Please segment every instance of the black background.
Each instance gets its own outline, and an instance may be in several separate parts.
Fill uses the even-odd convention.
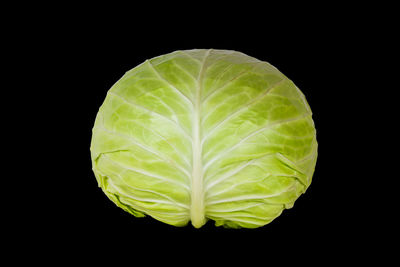
[[[32,112],[25,122],[34,138],[30,140],[32,164],[31,169],[37,178],[30,178],[35,188],[29,190],[32,196],[24,203],[23,220],[18,221],[26,235],[16,240],[14,246],[18,248],[21,240],[31,247],[41,240],[41,252],[60,256],[64,259],[75,259],[75,255],[90,255],[94,258],[114,259],[116,255],[134,260],[141,258],[149,262],[157,258],[173,264],[184,251],[193,262],[208,264],[212,255],[223,261],[227,258],[233,258],[250,264],[263,262],[265,258],[277,257],[282,262],[292,259],[304,259],[317,254],[330,262],[340,262],[348,256],[356,260],[361,255],[353,247],[369,247],[371,234],[361,222],[371,218],[359,205],[361,197],[353,196],[363,187],[357,182],[358,164],[354,159],[354,153],[364,153],[357,131],[363,124],[360,115],[362,111],[354,103],[355,96],[362,103],[366,88],[357,86],[360,75],[357,69],[363,54],[362,49],[364,34],[372,26],[352,19],[352,12],[340,9],[329,12],[327,6],[308,16],[293,9],[291,13],[270,11],[278,16],[256,12],[257,6],[250,11],[224,12],[224,17],[212,7],[199,9],[202,16],[185,13],[153,13],[146,9],[129,15],[118,13],[115,20],[110,11],[96,15],[96,10],[86,9],[61,15],[54,13],[32,25],[28,25],[19,44],[36,67],[33,79],[36,89],[31,96],[43,100],[30,103]],[[98,187],[92,172],[89,149],[92,129],[96,114],[109,89],[124,73],[147,59],[177,50],[194,48],[207,48],[236,50],[270,63],[292,80],[303,92],[313,112],[319,146],[317,163],[312,183],[307,192],[298,199],[292,209],[286,210],[270,224],[257,229],[228,229],[217,227],[211,221],[198,230],[189,225],[179,228],[167,225],[150,218],[136,218],[115,206]],[[24,46],[24,42],[29,42],[30,46]]]
[[[195,36],[189,34],[184,36],[161,34],[151,38],[147,35],[126,39],[126,43],[110,44],[109,39],[100,45],[96,42],[102,42],[101,36],[90,36],[87,45],[73,50],[71,54],[78,53],[79,57],[72,56],[76,61],[76,67],[70,69],[68,75],[72,81],[70,90],[64,92],[63,96],[71,102],[64,114],[69,123],[62,137],[70,139],[65,148],[70,161],[62,168],[74,182],[66,182],[68,194],[60,196],[59,202],[63,205],[63,212],[54,217],[65,226],[65,219],[69,222],[69,230],[73,234],[80,233],[79,238],[91,238],[103,232],[112,239],[124,237],[130,239],[136,239],[140,235],[150,244],[152,236],[157,239],[165,237],[163,241],[167,243],[178,238],[216,239],[226,246],[245,237],[255,241],[269,240],[312,239],[318,243],[321,238],[337,238],[342,230],[344,209],[338,197],[337,179],[335,170],[328,170],[333,157],[331,149],[336,149],[341,132],[331,127],[334,122],[339,120],[330,108],[330,104],[337,101],[332,91],[337,82],[325,82],[331,79],[332,67],[338,65],[336,55],[330,40],[322,35],[318,43],[307,41],[307,36],[293,36],[280,39],[280,36],[274,36],[270,42],[267,37],[250,38],[246,33],[234,35],[228,32],[214,35]],[[190,225],[181,229],[166,225],[150,218],[135,218],[114,205],[97,186],[91,167],[89,151],[91,132],[96,114],[105,97],[107,91],[125,72],[149,58],[181,49],[209,48],[238,50],[262,60],[268,61],[293,80],[306,96],[313,111],[320,145],[318,161],[312,186],[296,203],[293,209],[287,210],[278,218],[267,226],[253,230],[231,230],[215,227],[211,221],[201,229],[195,229]]]

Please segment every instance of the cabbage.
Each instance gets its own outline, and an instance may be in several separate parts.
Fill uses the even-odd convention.
[[[232,228],[256,228],[269,223],[286,209],[291,208],[296,200],[310,185],[316,162],[317,154],[316,133],[310,108],[302,92],[286,77],[271,65],[236,51],[195,49],[175,52],[148,60],[129,71],[109,90],[95,120],[90,150],[93,168],[98,184],[109,198],[119,207],[137,217],[148,215],[165,223],[176,226],[188,225],[189,220],[196,229],[202,226],[210,219],[217,225]]]

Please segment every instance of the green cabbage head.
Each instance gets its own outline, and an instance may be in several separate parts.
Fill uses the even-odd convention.
[[[177,51],[148,60],[129,71],[109,90],[95,120],[91,144],[91,155],[93,170],[99,185],[107,196],[119,207],[137,217],[148,215],[165,223],[176,226],[185,226],[190,220],[194,227],[199,228],[209,220],[214,220],[217,226],[255,228],[269,223],[286,209],[291,208],[294,202],[310,185],[316,162],[317,154],[316,133],[310,108],[302,92],[286,77],[270,64],[236,51],[195,49],[182,51]]]

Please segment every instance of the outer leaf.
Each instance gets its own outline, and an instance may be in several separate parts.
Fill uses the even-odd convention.
[[[303,95],[295,85],[275,68],[269,64],[235,51],[195,49],[197,50],[178,51],[149,60],[126,73],[110,90],[98,113],[93,131],[91,150],[93,169],[99,185],[110,199],[120,207],[136,216],[149,215],[156,219],[172,225],[183,226],[191,220],[194,227],[200,227],[209,219],[215,220],[217,226],[254,228],[265,225],[281,214],[283,209],[292,207],[294,202],[310,185],[317,157],[316,135],[310,109]]]

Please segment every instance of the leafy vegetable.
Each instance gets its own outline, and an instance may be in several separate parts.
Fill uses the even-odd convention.
[[[255,228],[267,224],[280,215],[283,209],[292,207],[294,202],[310,185],[317,158],[317,145],[315,129],[310,108],[300,90],[287,78],[271,65],[236,51],[195,49],[195,50],[178,51],[148,60],[126,73],[109,91],[97,115],[93,131],[91,150],[93,169],[99,185],[107,196],[118,206],[137,217],[148,215],[167,224],[184,227],[190,220],[195,228],[200,228],[209,219],[215,220],[217,226]]]

